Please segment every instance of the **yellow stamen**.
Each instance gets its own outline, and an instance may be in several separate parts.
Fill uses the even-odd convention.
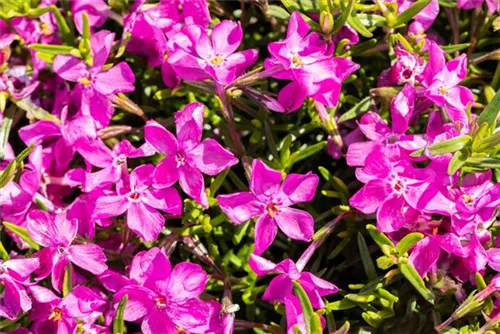
[[[217,56],[215,57],[209,61],[213,65],[219,65],[223,62],[223,58],[221,56]]]
[[[443,96],[444,95],[447,93],[447,89],[443,87],[441,89],[440,87],[440,92]]]
[[[272,219],[273,218],[274,218],[276,212],[280,210],[280,209],[277,204],[273,203],[270,203],[267,208],[268,213]]]
[[[84,84],[82,85],[88,86],[92,83],[91,82],[88,78],[83,77],[81,78],[80,78],[77,80],[78,82]]]
[[[50,320],[59,321],[62,317],[63,313],[62,309],[56,307],[50,315],[48,319]]]
[[[45,22],[41,22],[40,24],[40,28],[41,28],[43,34],[46,35],[51,35],[52,33],[52,32],[49,28],[47,24]]]
[[[473,197],[469,195],[465,194],[464,196],[463,194],[463,199],[466,205],[467,204],[471,204],[473,201]]]
[[[304,62],[297,56],[293,56],[292,61],[293,65],[296,67],[298,67],[304,65]]]

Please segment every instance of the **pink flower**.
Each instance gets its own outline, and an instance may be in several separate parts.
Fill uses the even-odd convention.
[[[38,268],[40,264],[37,258],[22,258],[18,259],[12,259],[5,262],[0,261],[0,283],[2,286],[2,298],[0,298],[0,317],[12,320],[15,320],[19,312],[26,312],[30,310],[32,305],[31,301],[23,285],[29,283],[30,274]]]
[[[93,173],[87,172],[81,169],[72,170],[68,172],[67,177],[72,182],[81,183],[85,192],[88,192],[97,187],[102,187],[111,183],[115,183],[121,179],[124,172],[127,173],[127,159],[152,155],[154,151],[147,143],[138,148],[133,147],[129,140],[124,140],[114,146],[113,149],[109,149],[99,138],[81,137],[76,141],[75,146],[78,153],[83,156],[86,161],[93,166],[102,168],[101,170]]]
[[[360,67],[346,58],[333,57],[333,47],[327,44],[318,33],[310,33],[310,27],[297,11],[291,14],[287,32],[287,37],[284,41],[270,43],[268,48],[272,58],[267,59],[265,63],[266,69],[276,68],[276,74],[271,76],[280,79],[293,80],[282,89],[278,96],[278,102],[282,105],[272,110],[288,113],[297,109],[302,105],[306,95],[329,107],[334,107],[338,101],[342,81]]]
[[[254,217],[259,217],[255,229],[255,253],[260,255],[269,247],[275,238],[279,227],[290,239],[309,241],[314,232],[314,219],[308,212],[289,207],[297,203],[313,200],[319,178],[310,172],[304,175],[298,174],[290,174],[281,182],[282,174],[278,171],[271,169],[260,160],[253,160],[252,174],[250,182],[250,192],[242,192],[217,196],[220,207],[233,222],[240,224]]]
[[[152,188],[152,178],[154,166],[150,164],[146,164],[138,167],[132,171],[129,178],[125,179],[123,185],[117,187],[117,194],[109,196],[100,196],[96,201],[93,217],[99,219],[118,216],[127,211],[127,223],[130,229],[136,233],[147,242],[156,240],[164,226],[165,218],[157,209],[173,214],[182,214],[182,201],[177,191],[173,188],[167,187],[160,189],[156,189]]]
[[[155,187],[160,188],[172,186],[178,180],[183,191],[205,207],[209,207],[202,173],[213,176],[236,164],[238,160],[228,151],[213,139],[202,140],[204,105],[195,102],[187,105],[182,111],[178,111],[175,116],[176,120],[177,138],[170,132],[155,121],[149,121],[145,127],[145,140],[159,152],[167,157],[159,163],[154,172],[153,178]]]
[[[293,296],[292,292],[293,288],[292,281],[298,282],[305,291],[308,296],[312,306],[317,309],[326,307],[321,297],[336,293],[338,289],[335,285],[316,276],[308,272],[300,272],[293,261],[289,259],[284,260],[278,264],[272,262],[254,254],[250,254],[249,264],[252,269],[257,275],[262,276],[271,273],[278,273],[272,280],[261,298],[272,303],[276,302],[285,303],[286,298]]]
[[[78,226],[78,220],[68,220],[65,212],[57,214],[54,218],[45,211],[35,210],[28,214],[27,219],[29,236],[37,243],[45,248],[37,252],[35,256],[40,260],[40,269],[36,272],[40,280],[52,273],[51,280],[53,288],[59,292],[62,287],[64,272],[70,262],[77,266],[94,274],[99,274],[103,272],[107,269],[106,260],[106,256],[100,247],[92,243],[78,244],[73,244],[75,239]]]
[[[306,321],[301,306],[299,299],[293,295],[288,295],[285,299],[285,312],[287,323],[287,334],[295,334],[297,333],[296,329],[298,328],[300,333],[307,333]],[[323,316],[320,316],[321,326],[324,331],[325,325],[325,321]]]
[[[190,333],[205,333],[209,322],[209,307],[198,297],[204,291],[208,276],[199,265],[185,262],[177,264],[173,269],[169,260],[161,249],[155,247],[146,252],[140,252],[133,259],[130,271],[130,277],[136,284],[124,286],[114,297],[117,302],[125,295],[129,295],[125,310],[124,319],[128,321],[142,321],[141,329],[143,333],[148,334],[174,333],[181,329]]]
[[[424,61],[417,55],[406,50],[405,48],[398,44],[394,49],[394,52],[396,56],[396,60],[392,65],[390,69],[383,71],[378,80],[378,86],[395,86],[400,84],[409,83],[414,84],[420,80],[420,77],[424,69]]]
[[[464,54],[446,63],[445,60],[445,54],[437,44],[429,40],[429,61],[424,70],[422,83],[426,89],[425,96],[440,107],[444,107],[453,122],[459,121],[462,126],[468,127],[469,123],[466,113],[467,105],[474,102],[472,92],[467,88],[458,84],[465,79],[467,72],[467,56]]]
[[[403,158],[409,158],[409,153],[426,146],[428,142],[418,135],[406,135],[410,121],[414,113],[415,95],[415,88],[410,84],[406,84],[400,93],[392,100],[391,105],[392,129],[387,125],[377,113],[370,112],[362,116],[359,123],[359,128],[370,141],[353,143],[349,146],[346,158],[347,162],[350,166],[363,166],[366,158],[371,152],[381,150],[393,161],[397,161]]]
[[[102,312],[103,308],[106,304],[106,300],[101,297],[86,286],[79,286],[75,288],[65,297],[61,299],[50,290],[40,286],[35,285],[30,287],[30,291],[34,299],[34,307],[28,316],[33,320],[32,329],[34,333],[72,333],[76,331],[77,323],[77,319],[82,319],[85,324],[92,324]]]
[[[485,0],[457,0],[457,7],[460,8],[468,10],[471,9],[478,8],[476,7],[481,7],[485,1]],[[500,11],[500,1],[496,0],[486,0],[486,3],[490,14]]]
[[[413,34],[417,36],[424,34],[425,30],[431,27],[435,20],[439,14],[439,5],[438,0],[433,0],[425,7],[413,18],[413,22],[409,25],[408,32]],[[398,14],[400,14],[412,6],[417,0],[397,0],[398,6]]]
[[[121,62],[111,68],[104,70],[103,69],[112,47],[115,34],[105,30],[101,30],[91,36],[92,66],[88,66],[82,59],[69,55],[59,55],[54,58],[53,69],[59,76],[65,80],[78,83],[76,87],[76,91],[79,95],[81,100],[81,106],[83,114],[92,116],[100,128],[107,126],[113,113],[113,109],[109,98],[113,95],[119,93],[130,92],[134,90],[135,77],[127,62]]]
[[[111,10],[106,3],[102,0],[74,0],[72,3],[72,12],[74,19],[75,25],[78,31],[82,34],[83,28],[83,13],[85,12],[88,18],[90,29],[97,28],[103,25],[107,18]]]
[[[190,39],[195,48],[190,53],[180,47],[171,54],[168,60],[177,74],[184,80],[204,80],[210,77],[217,83],[221,85],[226,85],[230,83],[237,77],[243,74],[245,70],[255,62],[258,54],[257,50],[246,50],[239,52],[235,52],[241,43],[243,38],[243,33],[240,23],[224,20],[213,28],[211,36],[209,37],[206,30],[199,26],[195,25],[188,25],[182,31],[186,38]]]

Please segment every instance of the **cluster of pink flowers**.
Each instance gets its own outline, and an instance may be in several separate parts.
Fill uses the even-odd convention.
[[[255,156],[250,163],[237,149],[222,147],[220,137],[204,138],[206,108],[201,102],[191,102],[174,114],[175,135],[166,129],[172,125],[163,119],[151,120],[139,112],[145,123],[138,131],[141,145],[118,139],[106,140],[106,133],[116,130],[111,123],[117,109],[138,108],[125,94],[137,89],[135,68],[125,60],[114,61],[120,46],[152,68],[160,67],[163,85],[174,90],[184,83],[201,87],[216,95],[227,113],[226,95],[235,88],[265,110],[289,114],[301,108],[306,100],[312,102],[324,125],[332,118],[327,110],[338,106],[344,81],[360,68],[349,56],[340,56],[335,43],[341,38],[328,39],[312,29],[300,12],[291,13],[285,39],[268,43],[268,55],[260,71],[248,71],[259,59],[258,49],[239,50],[243,39],[242,23],[224,19],[213,25],[206,0],[162,0],[153,6],[138,0],[122,19],[123,36],[99,28],[113,15],[107,3],[101,0],[76,0],[71,2],[72,17],[83,47],[44,58],[42,49],[30,48],[29,62],[10,56],[10,47],[17,43],[64,46],[55,12],[14,17],[10,20],[0,20],[0,69],[0,95],[19,103],[28,103],[48,113],[33,118],[17,132],[23,143],[34,146],[25,165],[0,190],[0,219],[26,231],[27,238],[8,230],[18,249],[28,252],[26,256],[12,252],[9,259],[0,263],[0,318],[15,320],[27,313],[29,327],[17,329],[15,333],[109,333],[121,299],[126,298],[123,320],[140,325],[142,333],[232,333],[236,316],[223,301],[232,290],[226,286],[220,296],[204,295],[208,279],[230,282],[228,277],[198,249],[200,260],[210,265],[206,271],[198,264],[182,260],[171,267],[172,246],[169,219],[183,219],[188,205],[204,210],[219,210],[236,226],[255,219],[254,243],[248,266],[259,276],[275,274],[261,298],[267,302],[284,304],[289,334],[297,328],[305,333],[304,311],[293,284],[298,282],[315,310],[326,308],[324,298],[339,291],[336,285],[303,269],[311,253],[295,262],[288,258],[276,264],[266,258],[266,253],[279,232],[303,245],[314,241],[315,219],[301,204],[315,199],[320,178],[311,171],[299,174],[272,169],[273,164]],[[474,275],[489,267],[500,271],[500,248],[488,229],[494,222],[500,202],[500,184],[492,182],[492,171],[447,174],[452,154],[434,155],[429,146],[470,133],[477,128],[476,115],[469,113],[475,96],[462,82],[467,76],[467,55],[463,54],[448,60],[438,41],[425,34],[439,14],[439,1],[433,0],[409,25],[408,33],[422,41],[419,52],[398,44],[394,49],[394,62],[378,78],[379,87],[397,90],[390,103],[390,126],[374,108],[360,117],[355,129],[344,137],[346,160],[363,186],[349,199],[350,206],[369,217],[376,215],[376,227],[396,242],[413,231],[426,235],[409,252],[409,261],[422,277],[443,271],[463,282],[474,280]],[[206,176],[214,177],[239,164],[248,172],[248,190],[215,194],[206,189]],[[272,78],[287,81],[276,95],[251,86],[255,81]],[[341,31],[346,51],[360,40],[356,31],[346,24]],[[5,175],[10,162],[17,160],[8,142],[0,166]],[[410,0],[378,1],[389,5],[396,3],[399,15],[415,2]],[[482,5],[484,1],[457,1],[458,8],[471,9]],[[330,140],[329,150],[337,160],[343,155],[343,148]],[[416,133],[418,119],[428,117],[425,133]],[[500,2],[485,0],[490,13],[499,11]],[[40,8],[54,7],[58,0],[42,0]],[[96,237],[98,231],[105,231],[106,239]]]

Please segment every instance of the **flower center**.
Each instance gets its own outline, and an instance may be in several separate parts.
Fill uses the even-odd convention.
[[[40,24],[40,28],[41,28],[43,34],[48,36],[49,34],[50,36],[52,32],[49,27],[45,22],[41,22]]]
[[[402,76],[406,79],[410,79],[412,75],[412,71],[408,69],[405,69],[402,74]]]
[[[392,185],[394,190],[399,193],[404,189],[403,183],[401,181],[397,180],[395,180]]]
[[[82,77],[77,80],[78,82],[83,84],[84,86],[88,86],[92,83],[91,82],[88,78],[84,77]]]
[[[169,55],[166,51],[163,58],[164,58],[164,61],[167,61],[169,57]]]
[[[442,95],[445,95],[447,93],[447,89],[443,87],[441,87],[440,90],[439,90]]]
[[[464,203],[467,205],[469,205],[473,203],[474,199],[471,195],[465,194],[464,194],[462,198],[463,198]]]
[[[397,142],[398,142],[399,138],[400,137],[396,134],[390,134],[387,138],[387,143],[389,144],[393,144]]]
[[[121,154],[114,159],[114,163],[116,166],[120,166],[124,164],[125,164],[127,159],[125,155]]]
[[[181,152],[177,152],[176,155],[177,168],[178,168],[186,163],[186,159],[185,155]]]
[[[160,296],[155,299],[156,305],[159,308],[165,308],[167,305],[167,300],[165,296]]]
[[[133,193],[129,194],[129,198],[133,200],[138,200],[140,196],[141,195],[137,192],[131,192]]]
[[[272,217],[270,218],[274,218],[276,211],[277,213],[280,209],[278,205],[274,203],[272,203],[267,206],[267,208],[268,214]]]
[[[210,64],[214,65],[215,66],[219,65],[223,62],[223,58],[220,56],[218,55],[210,60]]]
[[[299,67],[303,65],[304,65],[304,63],[301,58],[296,55],[292,57],[292,63],[294,67]]]
[[[62,318],[63,314],[63,312],[61,308],[55,308],[50,315],[48,319],[51,320],[58,321]]]
[[[57,249],[58,253],[60,254],[64,254],[66,252],[66,248],[62,246],[58,246]]]

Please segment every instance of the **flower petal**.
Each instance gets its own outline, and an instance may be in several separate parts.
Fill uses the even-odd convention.
[[[264,214],[257,220],[254,233],[255,245],[254,253],[257,255],[261,255],[265,250],[267,250],[274,240],[276,236],[278,228],[276,221],[268,214]]]
[[[175,156],[169,156],[161,161],[156,167],[153,174],[153,186],[159,188],[164,188],[172,186],[179,178],[179,173]]]
[[[213,51],[215,55],[227,56],[235,52],[238,47],[241,43],[243,38],[243,33],[240,22],[236,22],[227,20],[223,20],[222,22],[218,24],[214,27],[212,32],[211,39],[213,47]]]
[[[208,199],[206,194],[203,176],[199,170],[191,167],[186,164],[179,169],[179,183],[183,191],[204,207],[208,209]]]
[[[98,246],[94,244],[89,243],[87,244],[77,245],[73,245],[69,247],[68,251],[70,256],[70,261],[79,267],[92,273],[98,275],[104,272],[108,268],[106,264],[107,259],[102,249]]]
[[[157,122],[150,119],[146,124],[144,128],[144,132],[146,141],[156,149],[159,153],[170,156],[176,154],[178,149],[178,144],[177,140],[174,135]]]
[[[199,266],[201,265],[186,262],[175,265],[171,273],[167,288],[169,300],[180,303],[192,298],[198,298],[203,293],[208,277],[207,273]]]
[[[292,239],[297,240],[309,241],[314,233],[314,219],[309,213],[305,211],[292,208],[280,208],[280,210],[275,213],[275,219],[278,225],[285,235]]]
[[[246,192],[242,192],[230,194],[217,196],[217,200],[220,207],[223,211],[231,220],[237,224],[240,224],[252,218],[263,214],[266,208],[265,204],[259,201],[256,196],[250,193]]]
[[[73,56],[67,55],[57,55],[54,59],[53,68],[54,72],[58,75],[65,80],[73,82],[77,82],[81,78],[88,78],[89,72],[87,65],[80,59]]]
[[[310,172],[304,175],[300,174],[288,174],[284,180],[281,186],[278,196],[282,201],[280,204],[284,206],[289,206],[297,203],[310,201],[314,198],[316,190],[319,180],[318,176]]]
[[[221,146],[218,142],[213,139],[207,139],[198,145],[193,149],[187,153],[187,160],[189,164],[196,167],[203,173],[211,176],[215,176],[224,170],[238,163],[238,159],[235,158],[233,154]]]
[[[104,95],[108,95],[127,92],[131,92],[135,90],[134,84],[135,80],[135,77],[133,73],[128,64],[124,62],[120,62],[107,71],[99,73],[95,76],[93,84],[94,88],[99,92]]]
[[[252,193],[256,195],[261,201],[266,202],[270,200],[270,197],[277,193],[279,189],[281,181],[281,176],[282,176],[280,172],[272,169],[265,164],[260,160],[257,159],[253,161],[252,168],[252,174],[250,182],[250,189]]]
[[[144,241],[148,242],[156,240],[158,236],[164,227],[165,219],[157,210],[141,202],[135,202],[130,204],[127,215],[127,223],[130,229],[140,236]]]

